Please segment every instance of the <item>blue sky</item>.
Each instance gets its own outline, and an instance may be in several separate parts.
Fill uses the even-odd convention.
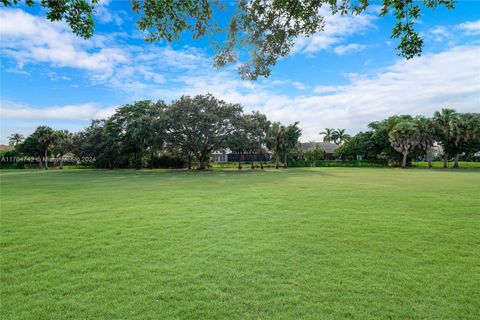
[[[365,129],[368,123],[395,114],[405,113],[431,115],[433,111],[448,106],[461,111],[480,111],[480,1],[460,1],[453,12],[439,7],[435,10],[426,9],[417,26],[425,41],[425,49],[422,57],[407,61],[395,55],[396,40],[389,39],[394,22],[393,17],[379,18],[374,8],[361,16],[332,16],[326,12],[326,30],[308,39],[298,39],[291,55],[281,60],[273,69],[271,77],[254,82],[241,80],[233,67],[217,70],[212,67],[213,52],[208,40],[193,41],[186,33],[178,43],[144,44],[142,33],[135,28],[136,16],[130,11],[130,3],[126,1],[103,1],[97,11],[95,37],[86,41],[75,36],[64,23],[46,21],[40,8],[0,8],[1,78],[1,120],[0,143],[6,143],[8,135],[14,132],[29,134],[40,124],[47,124],[59,129],[80,130],[89,124],[90,119],[107,117],[120,105],[146,99],[171,101],[185,94],[202,94],[210,92],[229,102],[241,103],[246,110],[259,110],[267,114],[269,118],[286,124],[299,121],[303,131],[302,141],[321,139],[317,133],[326,127],[345,128],[352,134]],[[228,14],[221,14],[217,19],[228,20]]]

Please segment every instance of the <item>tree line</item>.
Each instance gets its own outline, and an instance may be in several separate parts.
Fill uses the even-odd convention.
[[[404,169],[411,160],[424,159],[428,162],[428,167],[432,168],[434,146],[440,146],[443,156],[444,167],[448,168],[448,162],[453,158],[454,168],[458,168],[460,156],[465,160],[473,159],[476,153],[480,152],[480,113],[459,113],[452,109],[446,108],[434,113],[432,117],[404,115],[396,115],[383,120],[373,122],[368,125],[369,130],[359,133],[352,137],[347,139],[343,145],[335,151],[336,156],[343,159],[355,159],[359,156],[368,160],[385,160],[399,163]]]
[[[47,126],[40,126],[25,139],[19,134],[10,135],[10,143],[18,154],[39,158],[39,166],[48,169],[48,158],[53,159],[53,165],[62,168],[65,155],[72,155],[79,159],[93,159],[93,166],[101,168],[138,168],[171,167],[203,170],[207,167],[214,152],[223,152],[228,150],[237,155],[239,169],[241,170],[245,155],[271,155],[277,169],[282,163],[285,168],[289,161],[299,160],[314,161],[324,159],[325,151],[318,147],[308,150],[302,150],[299,141],[302,133],[298,122],[288,125],[269,121],[265,115],[257,111],[245,114],[241,105],[224,102],[207,93],[207,95],[183,96],[169,104],[162,101],[145,100],[122,106],[109,118],[101,120],[93,120],[89,126],[80,132],[73,133],[66,130],[55,130]],[[441,147],[445,168],[452,159],[455,168],[459,168],[459,159],[471,160],[480,149],[480,113],[459,113],[452,109],[441,109],[431,117],[404,115],[396,115],[380,121],[371,122],[368,126],[369,130],[350,136],[345,129],[326,128],[321,134],[324,142],[340,145],[333,154],[339,160],[354,160],[358,159],[390,162],[405,167],[413,160],[426,160],[431,168],[434,148]],[[263,162],[259,160],[259,167],[263,169]],[[253,160],[250,168],[256,168]]]
[[[168,105],[162,101],[153,102],[148,100],[140,101],[122,106],[108,119],[100,120],[93,120],[89,126],[80,132],[72,133],[65,130],[55,130],[47,126],[40,126],[24,140],[19,134],[13,134],[10,138],[10,142],[20,154],[39,158],[39,166],[48,170],[48,157],[53,158],[62,169],[64,155],[72,154],[79,158],[94,158],[94,166],[102,168],[128,168],[157,167],[161,161],[167,162],[172,166],[183,167],[184,162],[189,169],[194,167],[199,170],[205,169],[213,152],[229,149],[241,156],[237,167],[241,168],[244,154],[264,154],[272,152],[278,169],[283,158],[283,166],[287,168],[287,158],[298,144],[301,133],[298,122],[285,126],[278,122],[270,122],[265,115],[257,111],[245,114],[241,105],[224,102],[207,93],[208,95],[184,96]],[[256,168],[252,161],[252,169]],[[261,161],[259,167],[264,168]]]

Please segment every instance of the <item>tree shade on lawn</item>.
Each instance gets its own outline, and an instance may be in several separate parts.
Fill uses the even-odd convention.
[[[480,309],[480,251],[478,231],[480,227],[480,171],[411,170],[360,168],[307,168],[250,172],[222,171],[202,172],[87,170],[17,170],[0,172],[2,243],[0,266],[2,318],[7,319],[169,319],[477,319]]]

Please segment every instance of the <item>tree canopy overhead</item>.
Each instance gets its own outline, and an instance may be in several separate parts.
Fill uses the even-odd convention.
[[[130,0],[133,11],[140,16],[136,26],[146,33],[145,40],[149,42],[156,42],[164,40],[171,42],[178,40],[184,31],[190,31],[194,39],[225,31],[225,41],[215,44],[216,54],[214,61],[216,67],[239,63],[241,52],[246,51],[249,57],[237,68],[243,79],[255,80],[259,77],[269,77],[272,68],[280,58],[288,55],[298,37],[308,37],[323,30],[325,26],[324,18],[320,13],[321,7],[328,7],[331,14],[362,14],[373,4],[368,0],[237,0],[229,23],[225,26],[218,25],[214,18],[215,11],[226,10],[228,6],[221,0]],[[428,8],[433,9],[441,5],[452,10],[456,0],[423,0],[414,2],[413,0],[381,0],[380,16],[386,16],[391,13],[397,20],[390,37],[400,40],[397,46],[398,55],[410,59],[422,53],[423,41],[415,29],[415,21],[421,17],[421,10]],[[60,0],[46,1],[38,1],[47,11],[46,18],[52,21],[65,20],[75,34],[86,39],[94,35],[94,13],[98,0]],[[0,0],[5,7],[24,3],[29,6],[34,6],[37,1],[31,0]]]

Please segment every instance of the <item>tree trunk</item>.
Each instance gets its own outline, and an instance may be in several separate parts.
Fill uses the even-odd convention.
[[[285,152],[284,159],[284,167],[286,170],[287,166],[287,155]]]
[[[448,168],[448,153],[444,153],[444,166],[442,167],[447,168]]]
[[[192,170],[192,157],[189,155],[187,155],[188,169],[188,170]]]
[[[279,167],[279,156],[277,153],[275,160],[276,165],[276,169],[280,168]]]
[[[150,154],[150,169],[153,169],[153,160],[154,154],[153,149]]]
[[[264,169],[263,164],[263,158],[262,161],[260,163],[260,168],[263,170]]]
[[[197,166],[197,170],[205,170],[205,167],[206,157],[204,157],[203,155],[199,157],[198,162],[199,162]]]
[[[48,170],[48,149],[45,149],[45,170]]]
[[[458,162],[459,158],[459,154],[456,154],[454,158],[454,164],[453,168],[457,169],[459,168],[459,164]]]
[[[432,153],[430,148],[428,151],[427,149],[427,156],[428,168],[432,168]]]
[[[63,156],[61,156],[60,159],[60,167],[58,168],[63,169]]]
[[[241,170],[242,169],[242,165],[241,165],[242,163],[243,153],[240,153],[240,155],[238,165],[238,170]]]
[[[402,163],[401,167],[404,168],[406,168],[407,158],[408,152],[404,152],[403,155]]]
[[[40,155],[39,160],[39,169],[43,169],[43,165],[42,158]]]

